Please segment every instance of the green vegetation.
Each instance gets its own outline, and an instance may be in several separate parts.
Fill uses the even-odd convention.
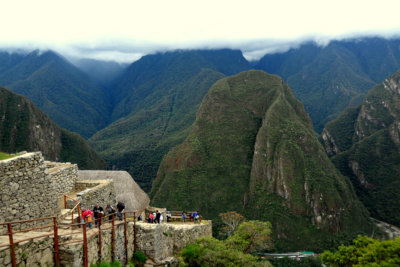
[[[2,160],[14,157],[16,155],[11,155],[9,154],[0,152],[0,160]]]
[[[349,266],[385,266],[389,267],[391,266],[395,267],[400,265],[400,237],[393,240],[380,241],[375,239],[364,236],[358,236],[358,238],[354,240],[353,245],[347,246],[341,245],[335,252],[325,251],[321,256],[323,263],[332,266],[344,267]]]
[[[371,213],[372,217],[393,224],[400,226],[400,214],[398,210],[400,203],[400,147],[398,122],[400,118],[400,95],[394,87],[400,85],[400,71],[387,79],[386,85],[381,84],[370,90],[364,102],[360,107],[345,111],[338,119],[327,124],[324,132],[328,132],[332,138],[329,142],[325,142],[326,150],[332,150],[333,141],[339,149],[339,153],[332,155],[332,161],[342,173],[350,178],[360,199]]]
[[[104,163],[82,137],[77,134],[69,132],[59,127],[49,119],[49,117],[40,110],[30,101],[23,96],[17,95],[4,88],[0,87],[0,116],[4,118],[0,123],[0,150],[9,153],[14,153],[22,151],[41,151],[46,160],[50,160],[65,161],[79,164],[79,169],[105,169]]]
[[[307,111],[310,115],[317,131],[321,131],[325,124],[339,115],[346,107],[360,105],[369,88],[382,81],[386,77],[400,68],[400,52],[398,48],[400,41],[377,38],[367,38],[360,40],[335,41],[321,48],[313,43],[307,43],[283,53],[265,55],[254,67],[280,75],[288,82],[295,94],[304,104]]]
[[[1,53],[0,58],[8,63],[0,73],[0,84],[10,89],[16,93],[24,95],[32,101],[40,108],[49,115],[49,117],[64,128],[81,134],[86,138],[107,125],[111,106],[107,99],[103,89],[90,80],[88,76],[60,56],[53,52],[49,51],[42,53],[35,51],[27,55],[14,59],[15,55],[11,54],[6,55]]]
[[[132,256],[131,262],[136,266],[140,266],[144,264],[146,261],[146,256],[143,252],[139,251],[135,251]]]
[[[228,74],[244,70],[248,66],[240,51],[226,50],[216,50],[214,51],[180,51],[146,56],[130,66],[113,91],[115,107],[112,116],[116,121],[90,138],[89,142],[105,159],[110,166],[128,171],[139,185],[146,191],[150,191],[152,182],[155,177],[162,158],[170,149],[183,141],[187,136],[195,119],[195,115],[203,98],[213,83]]]
[[[90,267],[121,267],[121,263],[119,261],[115,261],[111,262],[102,261],[101,263],[97,264],[91,264]]]
[[[264,248],[270,239],[271,227],[270,222],[250,221],[241,224],[235,234],[224,241],[221,241],[211,237],[204,237],[196,240],[195,244],[191,244],[182,250],[180,254],[183,260],[184,266],[251,266],[272,266],[266,261],[261,261],[256,257],[251,255],[251,253]]]
[[[222,222],[218,215],[228,210],[242,213],[248,219],[271,221],[274,230],[272,235],[276,250],[281,251],[312,250],[317,251],[323,248],[334,247],[346,241],[350,242],[358,233],[369,232],[374,228],[368,219],[368,213],[355,196],[350,182],[337,171],[326,155],[313,130],[311,122],[301,103],[294,98],[289,87],[277,76],[267,74],[261,71],[249,71],[217,81],[204,98],[197,115],[196,121],[189,135],[182,144],[172,149],[162,161],[150,195],[153,205],[164,205],[171,209],[182,210],[196,209],[206,218],[212,219],[215,224],[213,228],[217,233],[221,228]]]
[[[287,257],[283,257],[285,258],[274,258],[268,259],[271,264],[275,267],[321,267],[322,265],[320,258],[316,257],[309,257],[303,258],[300,260],[295,259],[291,259]]]

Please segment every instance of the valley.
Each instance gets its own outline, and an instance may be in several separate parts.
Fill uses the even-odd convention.
[[[26,53],[0,52],[0,106],[1,150],[9,153],[41,150],[46,159],[67,161],[78,164],[83,169],[127,170],[143,190],[149,193],[153,204],[178,210],[195,208],[214,221],[216,233],[220,228],[219,213],[232,210],[243,214],[247,219],[270,220],[274,229],[272,236],[278,251],[303,249],[330,248],[353,239],[359,234],[381,233],[371,221],[369,216],[400,227],[399,168],[399,100],[400,39],[369,38],[333,41],[323,46],[308,41],[284,52],[269,53],[254,61],[248,61],[240,50],[226,49],[177,50],[146,55],[131,64],[91,60],[69,59],[54,51],[34,51]]]

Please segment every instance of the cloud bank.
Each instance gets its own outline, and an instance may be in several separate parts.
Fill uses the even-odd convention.
[[[248,59],[255,59],[268,52],[282,51],[295,46],[302,42],[312,40],[323,45],[331,40],[370,35],[386,37],[397,36],[400,31],[400,21],[398,17],[400,1],[384,0],[371,2],[355,0],[351,1],[333,1],[315,0],[293,1],[286,0],[276,1],[262,0],[228,1],[223,0],[215,1],[206,0],[202,1],[175,0],[163,1],[158,0],[148,1],[121,0],[117,1],[88,0],[84,1],[62,1],[48,0],[26,1],[1,1],[2,19],[0,26],[0,47],[11,49],[53,49],[68,56],[83,57],[130,62],[145,54],[176,49],[219,48],[223,47],[241,49]]]

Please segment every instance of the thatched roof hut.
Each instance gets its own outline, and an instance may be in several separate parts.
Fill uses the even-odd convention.
[[[125,205],[127,211],[139,210],[143,210],[149,206],[150,200],[148,196],[140,187],[134,180],[128,172],[124,171],[113,171],[91,170],[78,170],[78,179],[83,180],[104,180],[106,179],[113,180],[117,201],[122,201]]]

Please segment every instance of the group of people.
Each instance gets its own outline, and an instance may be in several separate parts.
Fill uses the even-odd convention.
[[[150,223],[158,223],[158,224],[162,223],[162,222],[164,218],[163,219],[163,214],[159,211],[157,210],[156,212],[150,213],[147,219],[147,222]]]
[[[194,223],[197,223],[199,219],[199,215],[196,210],[188,215],[186,211],[183,211],[182,214],[182,221],[185,222],[186,222],[187,219],[189,219],[193,220]]]
[[[93,221],[95,221],[95,225],[96,227],[101,224],[101,218],[109,215],[116,214],[117,217],[121,222],[123,218],[123,213],[125,210],[125,204],[119,201],[116,207],[117,208],[115,208],[109,204],[107,204],[107,206],[105,210],[98,204],[93,208],[93,212],[89,209],[82,209],[82,223],[87,223],[90,229],[91,228],[93,227]],[[108,220],[112,220],[112,216],[108,216]]]

